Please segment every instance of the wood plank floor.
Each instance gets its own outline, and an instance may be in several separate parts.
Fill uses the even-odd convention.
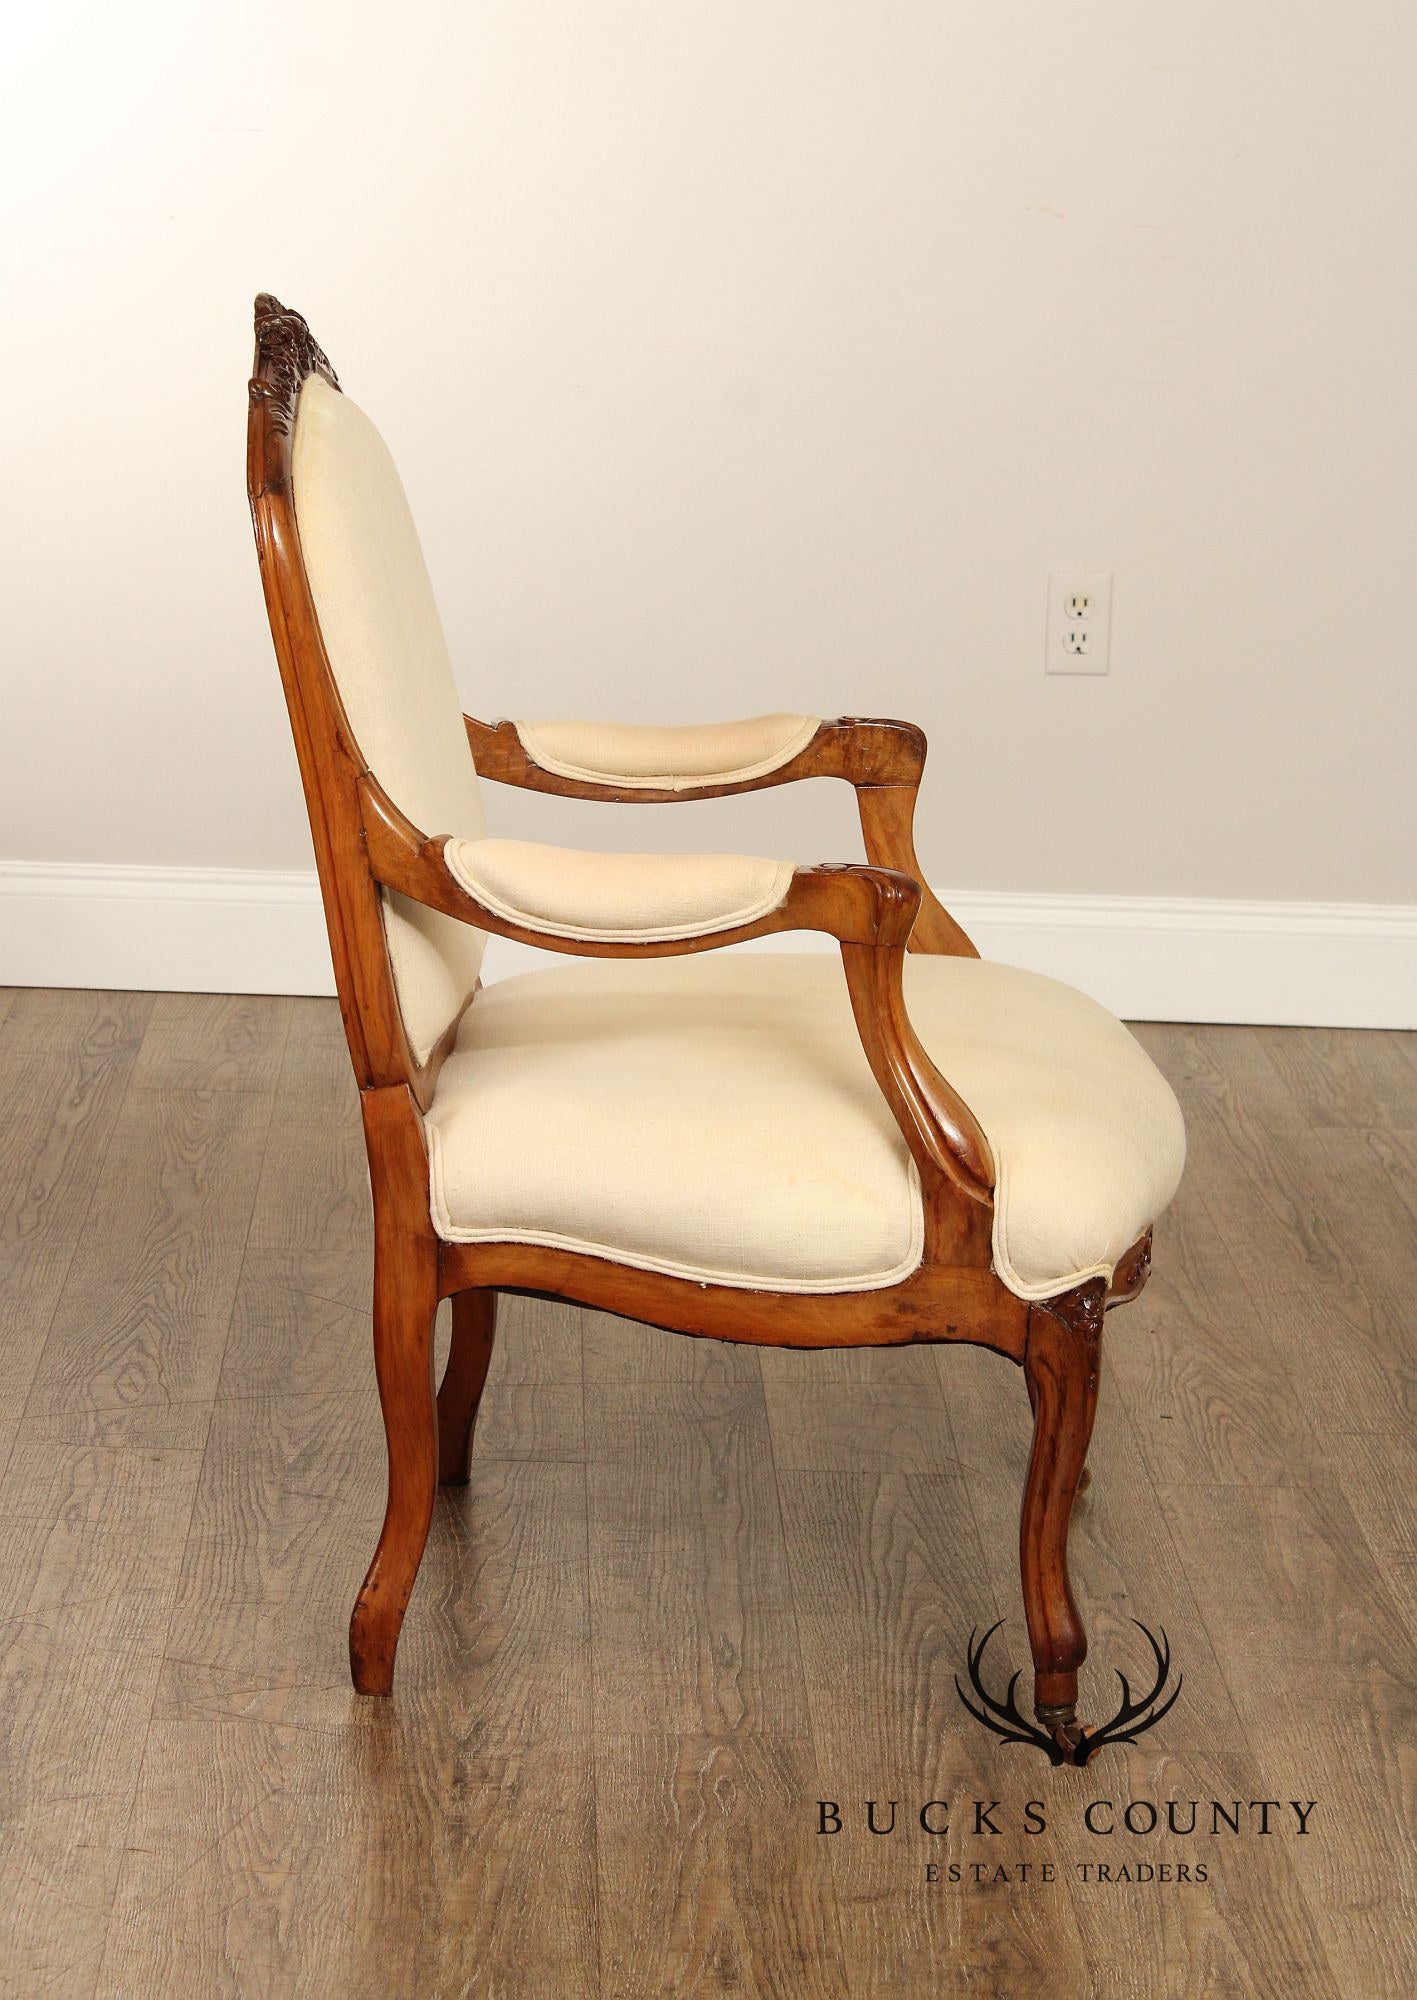
[[[721,1995],[1406,1996],[1414,1990],[1412,1645],[1417,1626],[1412,1300],[1417,1296],[1417,1038],[1379,1034],[1147,1026],[1139,1032],[1184,1099],[1192,1161],[1142,1302],[1110,1320],[1092,1488],[1074,1527],[1075,1570],[1094,1639],[1084,1678],[1094,1714],[1114,1706],[1113,1666],[1142,1667],[1133,1617],[1168,1628],[1185,1689],[1158,1731],[1066,1773],[972,1724],[954,1695],[971,1628],[1004,1617],[997,1662],[1025,1662],[1013,1543],[1029,1423],[1018,1371],[979,1350],[800,1356],[677,1339],[575,1309],[505,1301],[470,1489],[441,1497],[389,1704],[359,1702],[347,1688],[344,1624],[381,1515],[382,1444],[368,1348],[369,1203],[352,1088],[332,1002],[15,991],[0,1002],[0,1993],[30,1996]],[[1081,1814],[1096,1799],[1109,1826],[1134,1801],[1137,1831],[1087,1832]],[[1200,1833],[1166,1832],[1169,1800],[1202,1802]],[[1242,1833],[1211,1833],[1209,1800],[1242,1801]],[[949,1800],[950,1833],[930,1838],[917,1820],[926,1800]],[[840,1802],[842,1832],[818,1833],[818,1800]],[[1026,1801],[1042,1801],[1047,1832],[1025,1831]],[[1279,1800],[1266,1836],[1249,1801]],[[1317,1801],[1301,1836],[1288,1800]],[[977,1799],[1003,1830],[972,1829]]]

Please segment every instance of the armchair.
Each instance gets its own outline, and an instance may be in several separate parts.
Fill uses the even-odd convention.
[[[1035,1418],[1019,1535],[1036,1713],[1066,1755],[1087,1756],[1076,1691],[1087,1638],[1067,1579],[1067,1530],[1093,1427],[1103,1310],[1138,1292],[1149,1268],[1151,1226],[1178,1182],[1185,1144],[1174,1097],[1138,1045],[1104,1009],[1060,984],[985,961],[923,882],[911,836],[926,739],[903,722],[773,715],[716,727],[661,729],[463,717],[403,488],[378,432],[345,396],[303,318],[259,297],[247,481],[266,598],[305,790],[343,1018],[360,1094],[375,1208],[374,1348],[388,1452],[387,1516],[350,1624],[355,1688],[385,1695],[438,1484],[464,1483],[501,1290],[576,1300],[682,1334],[796,1347],[973,1341],[1022,1366]],[[478,778],[590,800],[657,802],[718,797],[823,775],[853,784],[869,864],[801,866],[773,857],[586,854],[486,836]],[[544,947],[551,968],[481,987],[478,968],[488,933]],[[840,954],[721,953],[719,947],[798,929],[824,932]],[[453,1343],[442,1384],[432,1383],[433,1319],[443,1297],[453,1299]]]

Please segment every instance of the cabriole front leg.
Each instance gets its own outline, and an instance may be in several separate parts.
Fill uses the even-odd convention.
[[[1035,1714],[1071,1759],[1083,1735],[1077,1720],[1078,1671],[1087,1653],[1086,1633],[1072,1594],[1067,1561],[1070,1516],[1088,1452],[1096,1408],[1105,1285],[1099,1280],[1030,1308],[1024,1366],[1034,1417],[1033,1440],[1019,1529],[1022,1588],[1034,1670]]]
[[[378,1384],[386,1434],[388,1473],[386,1512],[377,1548],[352,1612],[349,1640],[352,1675],[357,1693],[386,1696],[392,1689],[395,1656],[403,1619],[429,1532],[438,1474],[433,1371],[433,1332],[437,1306],[434,1266],[390,1270],[376,1254],[374,1337]]]
[[[438,1431],[433,1372],[433,1337],[438,1301],[437,1245],[427,1218],[425,1158],[420,1128],[406,1089],[364,1091],[361,1100],[374,1182],[374,1267],[373,1334],[377,1381],[386,1437],[388,1472],[386,1509],[378,1545],[353,1610],[348,1639],[355,1691],[369,1696],[390,1694],[401,1626],[429,1533],[438,1476]]]

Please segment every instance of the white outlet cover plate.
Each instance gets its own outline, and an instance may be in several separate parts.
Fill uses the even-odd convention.
[[[1045,673],[1076,675],[1107,675],[1110,670],[1110,634],[1113,573],[1075,568],[1058,568],[1049,571],[1045,649]]]

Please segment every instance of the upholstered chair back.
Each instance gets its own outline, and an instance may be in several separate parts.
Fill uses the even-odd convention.
[[[300,390],[292,443],[292,495],[307,577],[326,652],[359,751],[396,806],[425,834],[480,837],[485,830],[479,791],[451,663],[412,515],[393,459],[374,425],[352,400],[317,373],[306,376]],[[477,986],[485,934],[390,892],[381,892],[388,947],[405,1034],[416,1060],[423,1063]]]

